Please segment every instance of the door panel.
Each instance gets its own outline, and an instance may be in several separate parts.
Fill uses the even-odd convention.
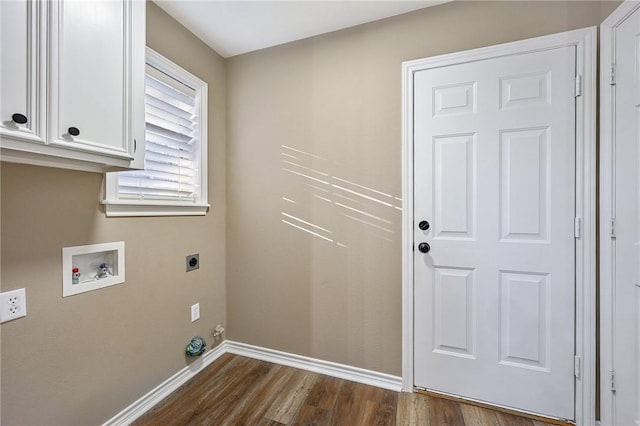
[[[434,166],[435,213],[436,238],[452,239],[468,239],[474,237],[475,199],[474,173],[475,165],[475,135],[468,134],[459,136],[446,136],[434,138],[435,160]]]
[[[111,2],[93,2],[89,5],[70,1],[61,3],[61,43],[59,53],[59,115],[60,125],[58,137],[62,139],[71,125],[82,129],[81,139],[106,146],[112,145],[121,150],[123,137],[122,130],[124,125],[121,111],[125,103],[123,98],[124,64],[124,33],[123,25],[124,7],[121,3]],[[101,99],[104,101],[89,106],[79,100],[80,96],[92,99]],[[92,26],[94,31],[87,31],[87,26]],[[94,34],[89,39],[86,34]],[[99,86],[96,81],[102,82]]]
[[[547,152],[548,128],[538,128],[536,129],[504,131],[500,133],[501,146],[500,182],[501,214],[501,236],[503,240],[510,240],[515,242],[519,240],[534,240],[543,241],[547,240],[546,224],[549,213],[547,209]]]
[[[549,316],[547,312],[549,293],[549,278],[547,274],[523,273],[500,271],[500,342],[501,350],[500,363],[510,366],[539,369],[548,372],[548,351],[550,347]]]
[[[2,69],[0,76],[0,134],[24,139],[38,143],[44,143],[44,116],[43,112],[45,88],[43,82],[45,71],[43,61],[45,57],[43,35],[41,24],[45,14],[46,2],[33,2],[3,1],[0,5],[0,54]],[[26,123],[17,123],[12,120],[12,115],[17,113],[26,116]]]
[[[433,302],[434,310],[433,326],[434,340],[434,351],[439,353],[467,357],[474,357],[475,327],[475,299],[474,294],[475,288],[474,271],[469,269],[434,268],[434,298]]]
[[[418,71],[414,76],[414,215],[416,222],[427,220],[433,225],[425,232],[415,226],[414,243],[428,242],[432,248],[428,254],[415,251],[414,381],[416,386],[554,417],[574,419],[575,244],[574,239],[575,196],[575,47],[565,47],[539,52],[490,59]]]

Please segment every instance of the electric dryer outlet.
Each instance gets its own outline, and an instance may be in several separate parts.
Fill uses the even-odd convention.
[[[186,256],[186,272],[192,271],[198,269],[199,269],[199,254],[192,254]]]

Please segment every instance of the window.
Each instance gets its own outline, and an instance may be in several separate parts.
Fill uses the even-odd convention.
[[[155,216],[178,215],[204,215],[209,207],[207,201],[207,84],[147,47],[146,56],[145,101],[145,170],[107,173],[105,209],[107,216]]]

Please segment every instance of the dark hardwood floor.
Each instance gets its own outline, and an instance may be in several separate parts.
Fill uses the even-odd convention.
[[[487,425],[512,426],[546,426],[546,423],[455,401],[413,393],[399,393],[306,371],[230,354],[225,354],[135,422],[135,426],[152,425],[324,425],[366,426],[387,425],[481,426]]]

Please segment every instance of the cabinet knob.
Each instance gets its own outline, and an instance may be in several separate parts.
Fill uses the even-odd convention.
[[[78,128],[74,127],[69,127],[68,129],[68,133],[73,136],[78,136],[80,134],[80,130]]]
[[[12,115],[12,119],[15,123],[20,124],[24,124],[28,121],[26,116],[22,114],[18,113],[16,113]]]

